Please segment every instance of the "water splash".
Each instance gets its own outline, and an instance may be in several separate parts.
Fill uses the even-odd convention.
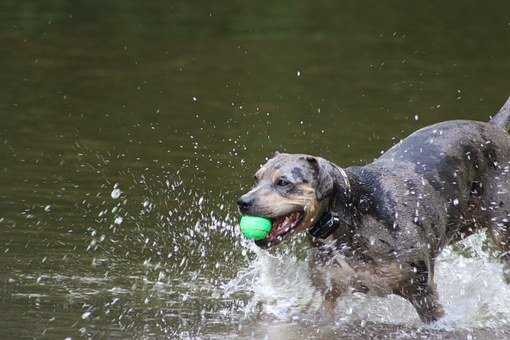
[[[390,324],[419,329],[448,331],[486,329],[508,329],[510,325],[510,286],[506,285],[502,277],[502,267],[495,255],[487,247],[485,234],[477,234],[452,247],[447,247],[437,260],[436,278],[440,299],[447,313],[443,319],[430,325],[422,324],[412,306],[405,300],[397,296],[375,297],[359,294],[349,295],[338,301],[336,309],[338,328],[350,324],[362,327],[368,323],[383,324]],[[259,318],[268,317],[280,323],[287,323],[302,319],[310,320],[323,299],[315,291],[310,281],[306,261],[289,254],[272,255],[248,245],[249,249],[255,254],[255,259],[247,269],[225,285],[225,291],[228,295],[236,291],[249,291],[253,294],[244,311],[246,320],[257,314]]]
[[[448,332],[450,336],[487,329],[491,332],[510,331],[510,290],[502,281],[501,266],[486,244],[484,235],[476,235],[453,247],[447,248],[438,259],[436,279],[441,300],[446,310],[446,317],[433,325],[423,325],[410,304],[397,296],[379,298],[356,294],[347,296],[338,302],[336,323],[325,323],[315,317],[323,298],[315,290],[309,278],[306,246],[299,237],[271,252],[261,250],[241,237],[237,224],[237,214],[226,202],[234,201],[232,195],[210,191],[196,191],[178,175],[154,177],[133,174],[131,182],[126,180],[119,185],[103,184],[100,192],[84,201],[84,215],[91,217],[86,229],[89,235],[87,251],[88,261],[80,268],[81,278],[77,280],[73,270],[45,276],[17,277],[29,296],[15,295],[17,299],[39,299],[38,303],[57,291],[70,300],[79,313],[69,324],[84,334],[97,335],[97,327],[113,329],[120,335],[147,338],[163,335],[173,338],[202,336],[224,338],[242,336],[258,338],[277,338],[316,337],[319,333],[324,338],[354,334],[379,336],[405,333],[409,337]],[[122,191],[118,197],[111,192],[121,187]]]

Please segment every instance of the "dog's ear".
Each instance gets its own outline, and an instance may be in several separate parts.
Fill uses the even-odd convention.
[[[307,156],[306,159],[311,166],[314,171],[314,176],[316,180],[316,184],[315,191],[317,199],[320,201],[326,197],[332,192],[334,185],[334,179],[331,173],[330,166],[329,162],[319,157]]]
[[[345,223],[351,225],[355,225],[356,208],[354,207],[349,180],[345,171],[326,160],[319,157],[307,156],[306,159],[315,171],[316,185],[316,196],[319,201],[332,194],[334,195],[333,209],[335,214],[339,218]]]

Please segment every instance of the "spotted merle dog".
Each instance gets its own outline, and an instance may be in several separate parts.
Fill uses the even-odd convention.
[[[510,127],[510,99],[489,122],[463,120],[447,121],[420,129],[395,145],[375,161],[367,165],[342,168],[323,158],[308,155],[278,153],[257,171],[255,186],[238,200],[241,213],[267,217],[273,220],[272,230],[264,240],[255,241],[259,247],[268,248],[301,231],[307,231],[314,254],[311,263],[313,281],[324,297],[324,310],[333,313],[337,298],[348,291],[372,293],[379,295],[396,294],[411,302],[423,322],[433,322],[445,314],[438,300],[434,279],[434,260],[445,246],[485,228],[501,253],[506,280],[510,282],[510,137],[506,130]]]

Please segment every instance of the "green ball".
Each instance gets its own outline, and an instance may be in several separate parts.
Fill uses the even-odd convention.
[[[262,217],[252,216],[248,216],[246,215],[241,217],[240,224],[240,228],[243,235],[247,238],[253,240],[261,240],[265,238],[269,234],[271,230],[272,224],[271,220]]]

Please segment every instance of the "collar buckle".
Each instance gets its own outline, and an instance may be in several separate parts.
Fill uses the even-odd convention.
[[[336,231],[340,225],[340,218],[336,215],[329,212],[326,212],[309,231],[310,235],[315,238],[319,238],[324,239],[328,237]]]

